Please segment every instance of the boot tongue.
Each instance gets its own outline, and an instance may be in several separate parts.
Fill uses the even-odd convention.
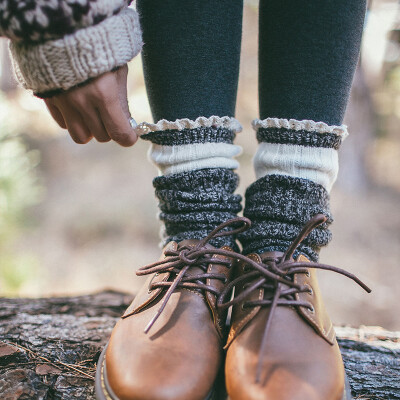
[[[263,262],[268,260],[269,259],[281,259],[284,254],[283,252],[275,251],[270,251],[262,253],[259,255],[262,261]]]

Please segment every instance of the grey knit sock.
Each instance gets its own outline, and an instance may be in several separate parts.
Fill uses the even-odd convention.
[[[233,170],[238,164],[232,157],[238,152],[238,147],[233,145],[235,131],[229,126],[198,126],[194,128],[168,129],[149,132],[141,136],[142,139],[151,141],[150,159],[157,165],[162,175],[154,179],[153,184],[159,203],[160,212],[159,216],[164,225],[164,245],[170,241],[181,241],[185,239],[202,239],[217,226],[229,219],[236,217],[241,208],[241,196],[234,193],[238,185],[238,176]],[[214,239],[211,244],[217,247],[225,245],[236,247],[234,238],[229,236]]]
[[[319,248],[328,244],[331,239],[331,234],[328,227],[332,220],[329,207],[329,195],[323,187],[309,180],[281,175],[266,175],[255,182],[246,190],[246,203],[244,215],[252,221],[252,227],[241,235],[240,240],[244,248],[244,254],[253,253],[261,253],[267,251],[285,251],[293,239],[297,236],[305,222],[318,213],[322,213],[328,217],[327,222],[314,229],[299,247],[295,257],[300,251],[314,261],[318,259]]]
[[[311,232],[298,248],[295,257],[302,253],[312,260],[317,261],[320,248],[328,244],[331,239],[331,233],[328,228],[332,221],[329,204],[329,192],[336,178],[338,170],[338,162],[337,151],[347,134],[346,126],[329,126],[323,123],[317,123],[310,121],[280,120],[271,118],[263,121],[255,121],[253,125],[257,132],[259,147],[254,159],[257,180],[247,189],[244,215],[252,220],[252,227],[240,236],[244,253],[261,253],[267,251],[285,251],[307,221],[315,215],[321,213],[327,217],[327,221]]]

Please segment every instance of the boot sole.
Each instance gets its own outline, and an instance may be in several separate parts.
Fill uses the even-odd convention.
[[[101,354],[98,361],[97,365],[95,383],[95,392],[97,400],[119,400],[119,398],[115,395],[110,386],[107,379],[106,368],[105,356],[107,345],[106,345]],[[204,400],[221,400],[225,399],[230,400],[220,387],[219,390],[215,387],[213,387],[209,394]],[[345,386],[342,398],[342,400],[353,400],[351,394],[351,390],[349,382],[347,376],[345,376]]]
[[[350,385],[346,374],[345,377],[345,385],[343,395],[341,400],[353,400],[353,398],[351,394],[351,390]],[[230,400],[229,396],[227,399],[228,400]]]
[[[106,363],[105,356],[107,345],[106,345],[101,354],[98,361],[96,370],[95,385],[95,392],[97,400],[120,400],[115,394],[108,383],[106,371]],[[217,390],[213,387],[210,392],[204,400],[221,400],[221,397],[217,397]]]
[[[351,389],[346,373],[345,376],[345,384],[344,393],[342,399],[343,400],[353,400],[351,393]]]

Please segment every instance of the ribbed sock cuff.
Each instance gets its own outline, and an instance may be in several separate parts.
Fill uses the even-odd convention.
[[[314,131],[298,130],[283,128],[259,128],[257,131],[257,139],[259,143],[269,143],[299,145],[301,146],[314,147],[330,148],[338,150],[343,140],[343,137],[334,133],[323,133]]]
[[[331,239],[331,234],[328,227],[332,220],[329,205],[329,194],[323,187],[309,180],[281,175],[266,175],[252,184],[246,191],[246,204],[244,215],[252,220],[252,228],[240,235],[240,240],[243,246],[243,252],[247,254],[252,252],[261,253],[267,251],[285,251],[304,225],[312,216],[321,213],[328,218],[327,222],[312,231],[308,237],[301,243],[295,255],[302,253],[315,262],[318,258],[318,254],[320,247],[327,245]]]
[[[222,143],[233,144],[235,136],[235,132],[231,129],[220,127],[212,128],[214,127],[198,127],[200,128],[176,130],[178,129],[173,129],[162,131],[153,131],[142,135],[141,138],[154,144],[172,146],[192,144],[203,143]]]

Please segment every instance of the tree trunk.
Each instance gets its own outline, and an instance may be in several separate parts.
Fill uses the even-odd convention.
[[[94,399],[94,377],[96,364],[101,350],[108,338],[115,323],[133,297],[119,292],[106,291],[98,294],[78,297],[35,299],[1,299],[0,307],[0,398],[4,400],[23,399]],[[348,328],[337,328],[338,334],[346,369],[355,398],[400,400],[400,332],[395,333],[386,331],[381,328],[369,328],[363,327],[358,329]]]
[[[367,152],[372,141],[374,140],[377,123],[373,104],[370,89],[366,81],[361,64],[358,65],[354,79],[349,103],[347,109],[344,122],[349,128],[349,136],[345,141],[339,152],[340,162],[340,170],[337,184],[341,189],[350,193],[365,193],[368,189],[370,185],[370,178],[368,174],[366,160]]]

